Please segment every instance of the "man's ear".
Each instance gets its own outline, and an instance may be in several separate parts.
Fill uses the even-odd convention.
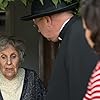
[[[44,17],[45,19],[47,24],[50,25],[52,24],[52,20],[50,16],[46,16]]]

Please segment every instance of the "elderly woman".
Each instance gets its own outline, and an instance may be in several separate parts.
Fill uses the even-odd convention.
[[[85,30],[85,35],[88,43],[92,49],[94,49],[96,54],[100,56],[100,0],[81,0],[81,9],[80,7],[81,14],[83,18],[83,26]],[[93,71],[89,80],[86,93],[83,98],[83,100],[100,100],[100,59],[99,59]]]
[[[21,68],[21,63],[24,61],[25,49],[23,42],[20,40],[15,39],[15,38],[10,36],[0,35],[0,100],[44,100],[46,92],[46,90],[43,85],[43,84],[39,78],[35,71],[23,68]]]

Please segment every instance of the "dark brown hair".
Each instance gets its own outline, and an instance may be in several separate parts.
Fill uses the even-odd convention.
[[[91,38],[95,45],[94,46],[95,51],[100,54],[100,0],[81,0],[80,3],[80,13],[83,18],[85,21],[85,23],[88,29],[91,30],[92,33]]]

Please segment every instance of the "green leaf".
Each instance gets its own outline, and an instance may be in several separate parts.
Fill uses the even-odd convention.
[[[5,9],[2,4],[1,2],[0,4],[0,9],[5,10]]]
[[[22,2],[22,4],[23,2],[26,7],[27,3],[27,0],[21,0]]]
[[[70,2],[72,2],[72,0],[63,0],[69,3]]]
[[[59,1],[60,4],[61,2],[61,0],[57,0]]]
[[[8,0],[4,0],[3,5],[5,7],[7,7],[8,3]]]
[[[40,1],[43,6],[43,0],[40,0]]]
[[[4,0],[0,0],[0,5],[3,1]]]
[[[8,0],[9,2],[12,1],[16,1],[14,0]]]
[[[56,6],[58,4],[59,0],[52,0],[52,1]]]
[[[8,5],[8,0],[4,0],[0,5],[0,7],[2,10],[6,10],[5,9]]]

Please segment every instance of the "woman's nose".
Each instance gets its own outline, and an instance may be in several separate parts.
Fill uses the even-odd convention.
[[[8,65],[12,64],[12,62],[10,58],[7,59],[7,63]]]

